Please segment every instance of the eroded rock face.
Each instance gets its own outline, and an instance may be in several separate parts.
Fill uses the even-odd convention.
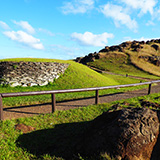
[[[124,160],[149,160],[151,156],[153,148],[157,140],[159,132],[159,121],[157,115],[157,113],[149,109],[145,108],[126,108],[118,111],[108,112],[104,113],[91,122],[91,126],[89,128],[84,134],[82,140],[82,145],[78,147],[79,153],[86,155],[91,155],[103,153],[106,153],[114,157],[119,160],[123,159]]]
[[[5,61],[7,62],[0,62],[0,84],[7,84],[13,86],[11,87],[20,86],[38,86],[36,85],[42,86],[46,85],[50,82],[52,82],[59,77],[60,74],[63,74],[69,65],[69,64],[58,63],[42,62],[11,62]]]
[[[157,66],[160,66],[160,56],[139,56],[138,58],[144,59],[144,60]]]

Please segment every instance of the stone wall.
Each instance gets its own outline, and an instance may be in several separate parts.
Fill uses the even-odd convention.
[[[30,86],[38,86],[36,85],[42,86],[46,85],[50,82],[53,82],[55,78],[56,79],[59,78],[60,74],[63,74],[67,68],[68,68],[69,64],[58,63],[54,62],[55,63],[45,62],[26,62],[20,61],[22,62],[10,62],[6,61],[4,62],[0,62],[0,84],[2,85],[7,84],[13,87],[18,86],[25,86],[23,87]]]

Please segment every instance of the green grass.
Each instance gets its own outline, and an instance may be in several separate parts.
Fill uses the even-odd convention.
[[[110,78],[109,78],[98,73],[81,64],[77,63],[73,61],[67,61],[50,59],[46,59],[26,58],[17,58],[15,59],[5,59],[2,61],[24,61],[45,62],[54,62],[67,63],[71,64],[69,66],[63,75],[61,75],[58,79],[46,86],[40,87],[41,86],[27,87],[14,87],[14,88],[7,86],[0,86],[0,91],[1,93],[8,92],[24,92],[31,91],[52,90],[64,89],[81,88],[96,87],[112,85],[116,85],[119,83]],[[46,95],[42,96],[31,96],[26,97],[10,98],[4,99],[4,105],[10,106],[26,104],[39,103],[46,102],[50,101],[50,95]],[[75,97],[75,98],[79,96],[82,97],[86,96],[87,93],[76,93],[74,94],[66,94],[58,95],[57,100],[62,100],[63,98],[68,99]]]
[[[50,59],[38,59],[28,58],[30,59],[24,58],[18,58],[14,59],[6,59],[4,60],[11,61],[31,61],[52,62],[69,63],[70,65],[63,75],[61,75],[59,79],[58,79],[52,83],[46,86],[22,87],[18,87],[0,86],[0,91],[1,93],[14,92],[27,92],[34,91],[51,90],[66,89],[77,88],[81,88],[98,87],[103,86],[116,85],[134,83],[138,83],[141,81],[131,78],[127,77],[113,76],[105,74],[101,74],[96,72],[81,64],[71,61],[56,60]],[[6,106],[10,106],[27,105],[31,104],[44,103],[51,102],[51,95],[42,95],[38,96],[33,96],[5,98],[3,100],[3,105]],[[56,100],[58,101],[76,98],[81,98],[93,96],[95,95],[95,92],[80,92],[76,93],[56,94]],[[140,86],[136,87],[128,88],[117,90],[118,89],[106,90],[100,91],[100,95],[105,94],[119,92],[137,89],[143,88],[145,86]]]
[[[17,160],[21,159],[22,160],[30,159],[49,160],[63,160],[70,156],[75,157],[79,157],[79,159],[89,160],[93,159],[96,160],[100,159],[104,159],[109,156],[104,154],[99,155],[95,158],[91,157],[86,158],[80,155],[74,153],[74,149],[75,145],[78,141],[79,137],[89,125],[91,120],[92,120],[101,114],[109,109],[114,104],[118,103],[123,107],[128,107],[124,104],[128,103],[129,106],[134,107],[141,107],[140,102],[143,99],[153,102],[160,103],[160,93],[157,94],[154,94],[146,96],[124,100],[114,102],[105,104],[95,105],[91,105],[87,107],[70,110],[64,111],[56,111],[55,113],[36,116],[28,118],[21,118],[13,120],[7,120],[0,123],[0,159],[5,160],[13,160],[13,159]],[[15,125],[21,123],[37,128],[36,130],[30,133],[24,134],[20,131],[15,130]]]

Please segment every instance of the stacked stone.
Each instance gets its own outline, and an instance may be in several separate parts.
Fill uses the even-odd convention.
[[[31,86],[38,86],[36,85],[42,86],[46,85],[50,82],[52,82],[56,79],[59,78],[60,75],[64,73],[67,68],[68,68],[69,64],[59,63],[53,62],[55,63],[45,62],[22,62],[24,61],[18,62],[11,62],[4,61],[6,62],[0,62],[0,84],[7,84],[13,87],[18,86],[24,86],[22,87]]]

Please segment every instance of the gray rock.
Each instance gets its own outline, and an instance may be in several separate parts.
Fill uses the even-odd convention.
[[[12,87],[21,86],[21,84],[17,82],[12,82],[14,83],[10,83],[11,88]]]
[[[4,80],[0,82],[0,84],[12,84],[12,86],[16,86],[19,85],[24,86],[28,85],[29,86],[42,85],[47,85],[49,80],[49,82],[53,82],[54,79],[59,77],[58,74],[63,74],[69,65],[69,64],[56,63],[42,62],[0,62],[0,77]]]
[[[40,83],[39,86],[44,86],[48,84],[48,81],[47,81]]]

